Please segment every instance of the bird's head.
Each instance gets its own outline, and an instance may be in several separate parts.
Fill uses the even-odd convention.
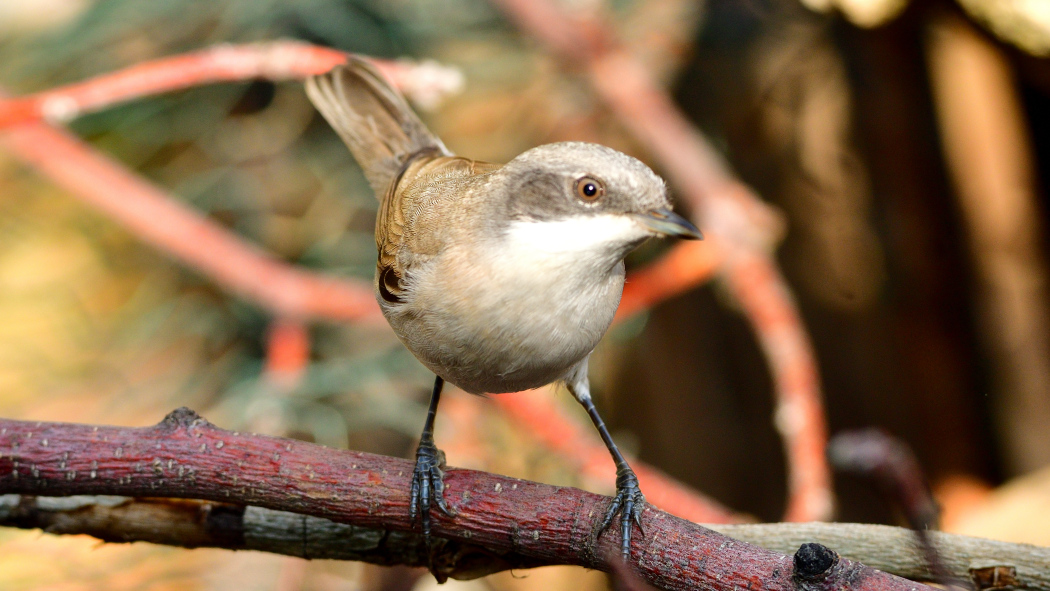
[[[505,196],[502,232],[515,243],[547,252],[558,252],[617,262],[647,238],[654,236],[672,236],[690,239],[702,239],[702,234],[692,223],[672,211],[664,181],[642,162],[613,149],[597,144],[578,142],[566,142],[543,145],[529,150],[516,157],[499,171],[500,194]]]

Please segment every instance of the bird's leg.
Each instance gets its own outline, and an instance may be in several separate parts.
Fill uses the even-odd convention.
[[[586,358],[566,377],[566,384],[573,395],[587,411],[611,455],[617,468],[616,495],[609,507],[598,533],[603,533],[613,521],[616,516],[620,514],[621,536],[621,553],[625,561],[630,554],[631,524],[632,520],[638,525],[640,532],[644,535],[640,518],[645,502],[645,498],[640,489],[636,475],[618,449],[611,437],[591,398],[587,370]]]
[[[421,518],[422,529],[427,545],[430,546],[430,504],[436,504],[439,509],[448,516],[453,516],[454,512],[447,505],[444,496],[443,469],[445,461],[444,453],[435,446],[433,435],[435,416],[444,381],[439,375],[436,378],[425,424],[416,453],[416,464],[413,472],[410,505],[410,521],[414,522],[418,513]]]

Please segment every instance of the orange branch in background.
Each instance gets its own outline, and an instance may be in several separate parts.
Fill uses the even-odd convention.
[[[534,437],[553,450],[574,461],[583,477],[590,481],[606,485],[615,479],[615,466],[610,460],[608,450],[601,444],[592,431],[566,415],[548,388],[492,397],[492,401]],[[738,523],[749,520],[726,508],[716,501],[679,482],[647,464],[631,461],[648,502],[667,512],[697,523]]]
[[[722,251],[715,240],[709,239],[703,242],[691,241],[679,241],[661,258],[647,266],[633,272],[628,276],[614,322],[620,321],[649,308],[658,303],[679,295],[704,283],[714,275],[723,261]]]
[[[285,41],[237,46],[223,46],[140,64],[83,82],[24,97],[0,100],[0,128],[8,127],[3,142],[17,156],[84,201],[118,221],[139,238],[197,269],[223,287],[285,318],[343,320],[378,320],[380,315],[369,284],[359,281],[326,277],[284,263],[183,204],[68,133],[34,122],[40,119],[65,120],[127,100],[208,83],[263,78],[278,80],[303,77],[326,71],[347,58],[344,52],[297,42]],[[397,82],[411,75],[412,65],[377,60],[377,67]]]
[[[581,71],[623,126],[645,145],[702,221],[703,232],[722,241],[726,257],[722,272],[749,317],[770,365],[777,403],[776,424],[786,447],[789,472],[789,499],[785,520],[803,521],[828,519],[833,505],[830,472],[824,453],[827,439],[818,375],[811,345],[787,285],[777,270],[771,252],[783,231],[781,217],[732,174],[718,153],[675,105],[672,99],[654,80],[644,65],[620,43],[614,31],[599,18],[577,19],[549,0],[493,0],[521,29],[547,45],[548,49]]]
[[[189,207],[168,197],[164,192],[68,133],[43,124],[23,124],[7,130],[0,140],[13,154],[38,170],[60,186],[121,224],[139,238],[201,272],[226,289],[256,303],[282,317],[345,320],[379,320],[380,314],[369,283],[358,280],[332,278],[300,269],[279,260]]]
[[[222,45],[186,54],[149,61],[73,84],[26,96],[0,101],[0,128],[41,119],[54,123],[64,123],[84,114],[142,97],[218,82],[230,82],[257,79],[279,80],[296,79],[326,72],[347,59],[345,52],[295,41],[280,41],[243,45]],[[395,62],[372,60],[382,72],[396,82],[403,77],[397,71],[405,67]]]
[[[777,403],[774,422],[784,441],[789,465],[789,495],[784,521],[811,521],[829,519],[833,506],[829,469],[826,456],[827,436],[823,406],[819,395],[819,377],[812,349],[799,345],[801,328],[797,310],[777,267],[770,257],[755,253],[740,253],[726,272],[727,282],[754,326],[761,346],[770,364],[777,392]]]
[[[300,321],[277,319],[271,323],[267,336],[265,374],[270,381],[285,388],[290,388],[299,383],[309,363],[310,355],[310,337],[307,327]]]

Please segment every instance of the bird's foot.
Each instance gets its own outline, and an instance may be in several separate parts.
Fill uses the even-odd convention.
[[[444,453],[436,447],[433,441],[422,440],[419,445],[416,454],[416,463],[413,473],[411,489],[410,510],[410,521],[414,522],[418,514],[421,519],[422,529],[428,548],[430,544],[430,509],[432,504],[437,506],[444,514],[451,517],[454,513],[447,504],[444,497],[443,469],[445,462]]]
[[[617,491],[598,533],[603,533],[619,513],[621,529],[621,554],[624,560],[628,559],[630,552],[631,531],[632,519],[644,537],[644,530],[641,523],[641,513],[646,503],[645,498],[639,487],[637,478],[633,470],[625,465],[617,470],[617,476],[616,483]]]

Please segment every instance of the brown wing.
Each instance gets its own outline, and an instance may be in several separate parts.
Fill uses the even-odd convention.
[[[498,170],[502,165],[476,161],[461,157],[421,155],[408,163],[396,177],[379,208],[376,227],[376,241],[378,253],[376,287],[382,298],[389,303],[401,303],[405,267],[422,258],[436,254],[443,248],[447,232],[436,221],[462,201],[462,189],[472,177]],[[427,225],[427,232],[417,232],[415,225],[421,221]]]

